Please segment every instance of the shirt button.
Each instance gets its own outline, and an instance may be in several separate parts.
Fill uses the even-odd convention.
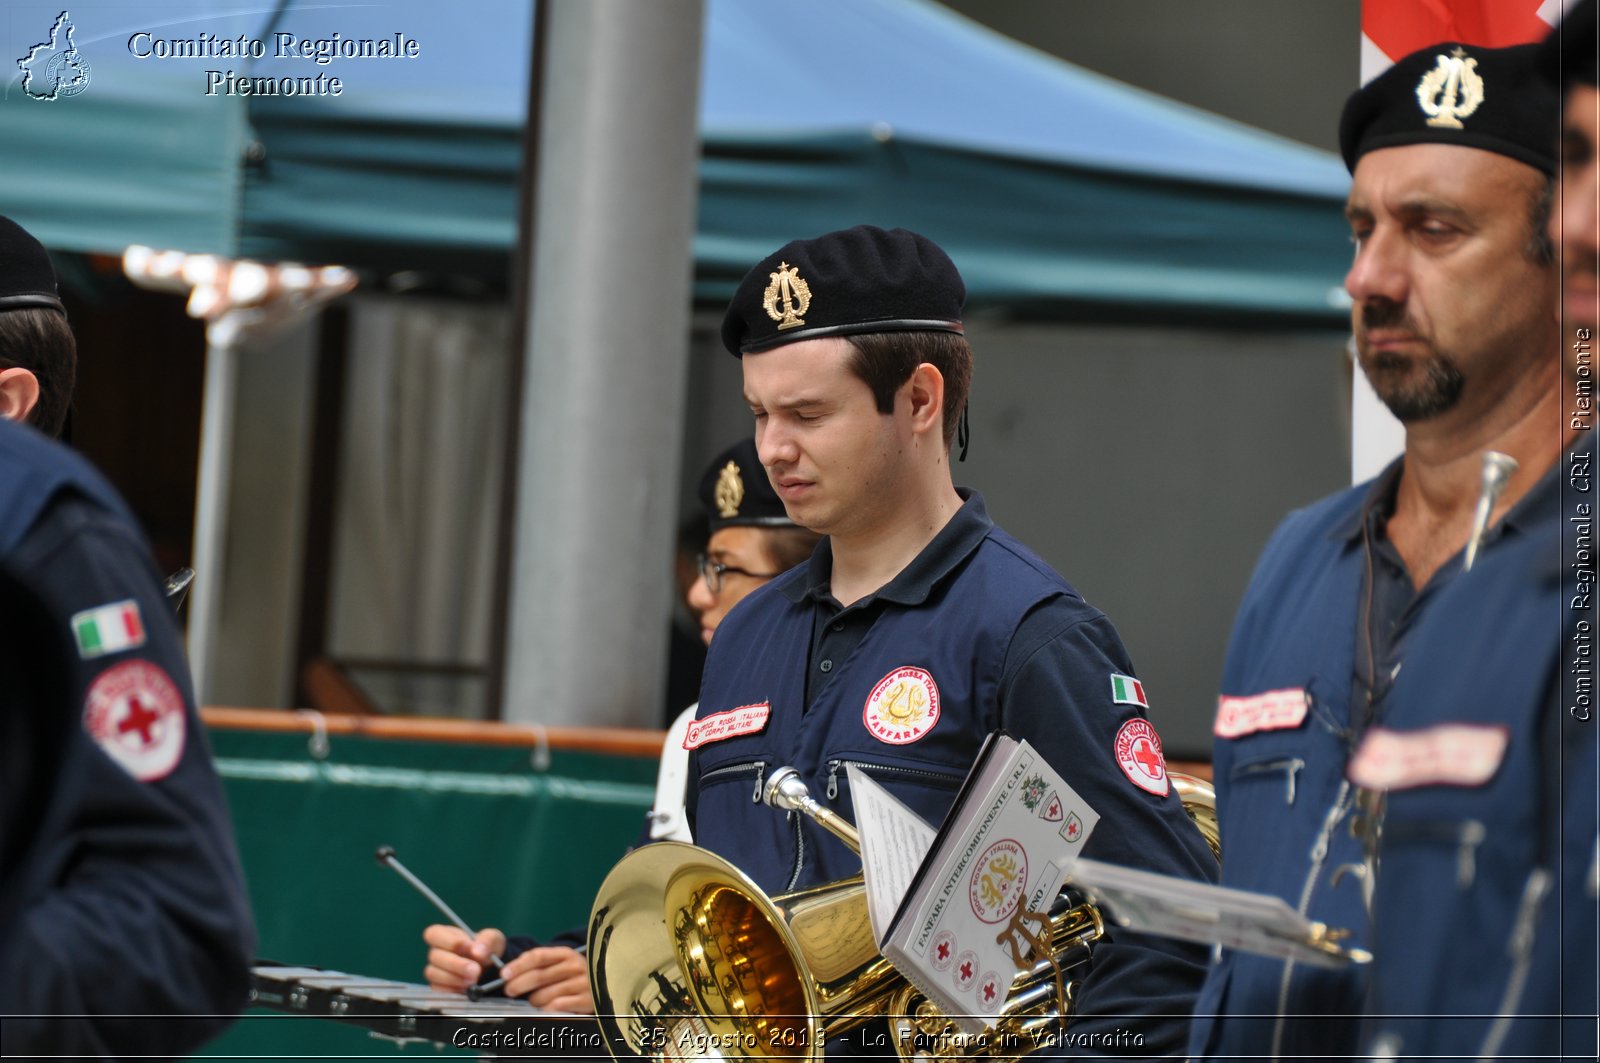
[[[820,662],[819,668],[822,672],[827,673],[831,671],[833,665],[831,659],[825,659]]]
[[[843,630],[844,624],[841,622],[836,622],[831,626],[833,631],[838,632]]]

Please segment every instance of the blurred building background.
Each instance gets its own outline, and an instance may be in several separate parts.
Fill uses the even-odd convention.
[[[546,358],[569,364],[596,356],[582,346],[531,353],[520,273],[537,250],[518,240],[519,186],[532,59],[530,18],[521,4],[479,2],[447,16],[398,0],[357,14],[287,8],[275,27],[311,34],[406,31],[426,49],[416,65],[335,61],[350,89],[338,100],[206,98],[202,71],[222,60],[132,60],[127,35],[170,10],[105,4],[72,9],[94,79],[80,96],[43,104],[22,97],[14,76],[0,105],[0,131],[23,146],[0,172],[0,209],[41,234],[57,258],[84,353],[73,439],[132,499],[168,568],[192,560],[207,383],[229,372],[224,488],[209,501],[224,535],[209,567],[203,691],[208,703],[652,725],[665,717],[672,536],[704,461],[751,426],[739,396],[738,365],[714,339],[722,301],[746,266],[786,239],[860,221],[917,227],[947,245],[975,291],[968,328],[978,355],[970,455],[956,477],[982,490],[996,519],[1042,554],[1117,622],[1148,690],[1170,754],[1203,755],[1231,616],[1262,542],[1283,513],[1346,482],[1349,396],[1339,286],[1348,252],[1339,211],[1344,171],[1331,155],[1339,106],[1357,81],[1359,2],[1035,0],[895,0],[830,8],[802,30],[738,0],[708,3],[702,72],[699,210],[684,336],[644,336],[620,357],[657,390],[682,408],[681,428],[647,448],[678,471],[661,504],[632,478],[607,474],[590,483],[596,499],[641,496],[633,536],[650,579],[628,582],[598,563],[568,561],[579,591],[609,603],[600,633],[557,606],[515,637],[511,582],[518,521],[506,507],[519,462],[581,467],[593,439],[519,453],[516,434]],[[120,249],[138,241],[200,254],[350,265],[362,276],[356,294],[246,335],[223,363],[178,296],[137,288],[121,275]],[[520,659],[559,671],[568,647],[610,639],[624,629],[652,651],[618,651],[632,682],[613,705],[576,704],[563,692],[612,680],[589,666],[543,698],[508,693],[504,674]],[[4,47],[20,55],[58,11],[24,2],[9,10]],[[230,32],[260,33],[243,5],[189,1]],[[646,295],[652,272],[617,277],[618,301]],[[266,61],[250,68],[274,77],[324,69]],[[523,524],[566,517],[524,498]],[[216,210],[196,205],[220,186]]]

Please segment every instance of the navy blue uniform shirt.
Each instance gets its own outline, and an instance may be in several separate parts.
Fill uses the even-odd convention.
[[[6,1054],[76,1057],[170,1057],[190,1052],[221,1029],[245,1003],[255,931],[222,792],[199,719],[176,624],[142,537],[113,491],[81,459],[30,429],[0,421],[0,648],[6,680],[0,693],[0,965],[0,1048]]]
[[[1155,731],[1147,722],[1130,660],[1111,624],[1041,560],[991,523],[978,496],[971,493],[958,513],[899,575],[873,595],[842,609],[830,594],[831,546],[825,539],[810,561],[753,593],[728,614],[711,647],[696,726],[688,806],[696,843],[731,860],[770,894],[828,882],[860,871],[859,858],[804,816],[789,817],[759,803],[760,780],[781,764],[796,767],[816,798],[852,818],[846,766],[860,766],[933,825],[941,822],[985,735],[999,727],[1032,743],[1102,817],[1085,846],[1091,857],[1200,880],[1214,877],[1215,862],[1167,781]],[[1078,993],[1071,1054],[1179,1055],[1205,953],[1192,946],[1114,929],[1100,946]]]
[[[1526,522],[1447,590],[1417,635],[1380,726],[1368,733],[1351,764],[1352,781],[1387,793],[1374,910],[1372,993],[1366,1043],[1375,1055],[1595,1057],[1596,889],[1585,876],[1596,860],[1596,723],[1593,717],[1593,485],[1577,491],[1567,475],[1575,453],[1594,454],[1595,436],[1581,438],[1539,487],[1541,504],[1559,494],[1566,519]],[[1588,1016],[1564,1025],[1556,1015]]]
[[[1223,848],[1222,884],[1277,896],[1309,918],[1352,932],[1346,944],[1370,949],[1367,850],[1353,831],[1358,793],[1345,774],[1349,757],[1369,725],[1383,720],[1392,683],[1402,671],[1410,640],[1461,567],[1458,553],[1416,593],[1383,530],[1401,470],[1398,461],[1374,481],[1347,489],[1286,517],[1265,548],[1239,610],[1228,651],[1214,731],[1214,775]],[[1369,977],[1366,967],[1319,968],[1232,950],[1218,951],[1196,1006],[1189,1050],[1193,1058],[1351,1056],[1357,1051]],[[1554,486],[1541,482],[1486,534],[1479,563],[1484,563],[1507,535],[1531,535],[1556,519]]]

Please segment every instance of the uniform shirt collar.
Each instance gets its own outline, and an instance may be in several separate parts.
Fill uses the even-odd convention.
[[[1534,526],[1558,517],[1560,492],[1559,480],[1571,454],[1588,436],[1580,436],[1564,452],[1561,458],[1486,534],[1486,543],[1505,533],[1521,533]],[[1332,537],[1351,543],[1359,540],[1363,525],[1370,525],[1375,537],[1379,538],[1387,521],[1393,514],[1403,461],[1398,457],[1376,477],[1363,498],[1362,505],[1333,528]]]
[[[968,488],[957,488],[963,504],[929,544],[887,584],[856,605],[880,600],[914,607],[925,601],[935,587],[972,553],[994,527],[980,494]],[[823,538],[808,563],[804,579],[792,581],[783,587],[783,593],[796,605],[807,598],[822,601],[831,600],[831,539]]]

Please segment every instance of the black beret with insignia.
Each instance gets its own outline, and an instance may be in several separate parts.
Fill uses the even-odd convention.
[[[57,292],[56,278],[48,255],[40,242],[10,218],[0,216],[0,312],[27,308],[40,307],[66,312]]]
[[[737,526],[797,527],[789,518],[760,461],[753,438],[747,437],[720,453],[710,464],[701,478],[699,497],[714,532],[724,527]]]
[[[1547,77],[1562,89],[1574,84],[1600,86],[1600,23],[1597,19],[1597,0],[1581,0],[1570,9],[1544,42],[1541,61]]]
[[[787,343],[821,337],[914,330],[962,333],[961,312],[965,297],[964,283],[949,256],[932,241],[908,230],[859,226],[812,239],[791,241],[756,265],[740,284],[722,323],[721,336],[725,347],[736,356],[762,351]]]
[[[1503,48],[1485,48],[1445,42],[1410,53],[1348,98],[1339,127],[1340,153],[1352,173],[1361,156],[1376,149],[1422,143],[1455,144],[1499,153],[1552,175],[1555,170],[1559,110],[1556,92],[1539,70],[1539,44],[1526,44]]]

